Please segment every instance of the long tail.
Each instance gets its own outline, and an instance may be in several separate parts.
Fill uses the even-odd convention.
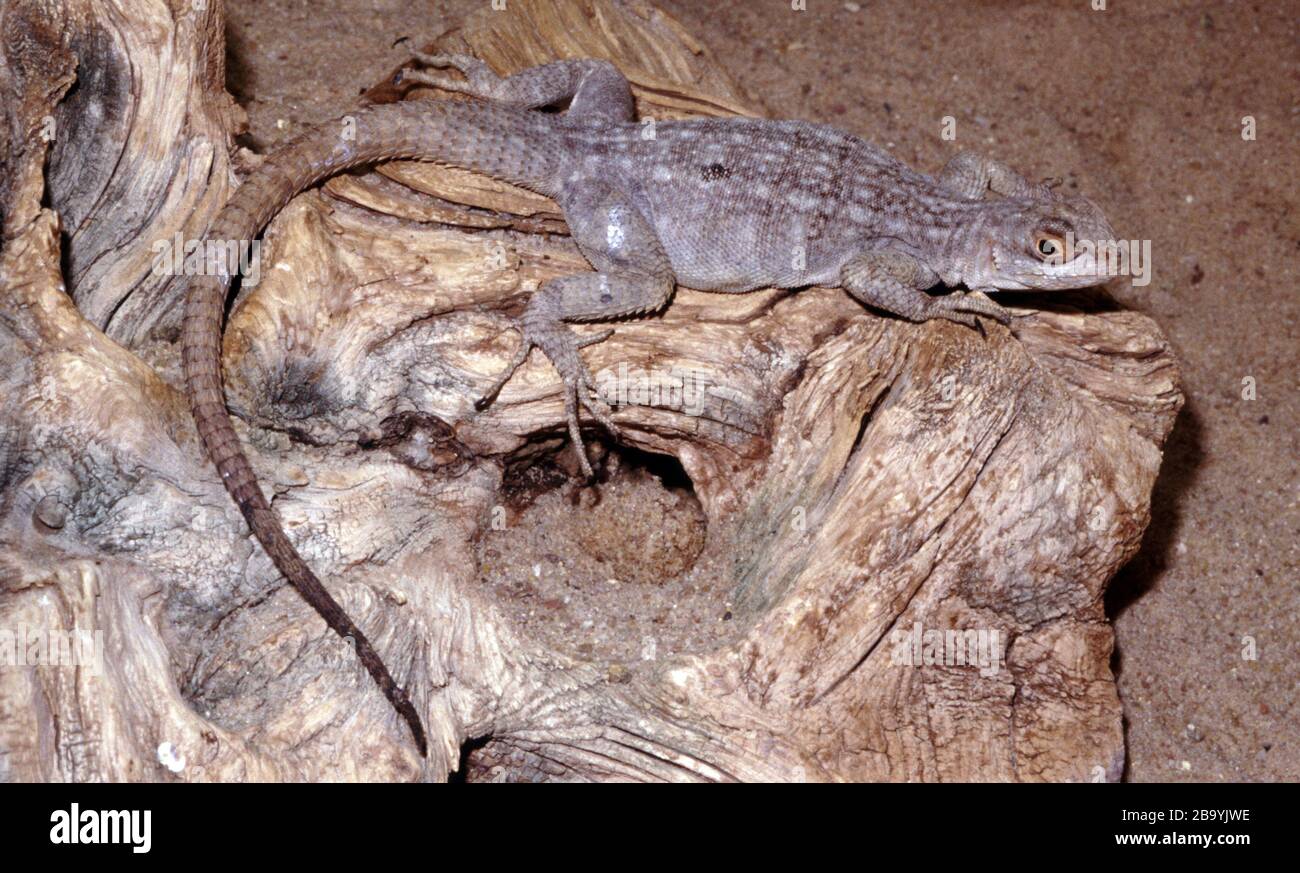
[[[427,159],[475,170],[536,189],[546,189],[558,164],[558,142],[551,120],[543,114],[495,104],[421,100],[365,108],[305,134],[268,157],[235,193],[211,226],[207,240],[248,245],[296,193],[353,166],[397,158]],[[260,489],[229,418],[224,397],[221,364],[222,319],[230,276],[198,276],[190,286],[184,317],[182,355],[187,394],[200,438],[226,487],[275,565],[337,634],[353,640],[358,657],[395,709],[407,722],[423,756],[428,750],[422,722],[406,692],[397,685],[374,647],[300,557]]]

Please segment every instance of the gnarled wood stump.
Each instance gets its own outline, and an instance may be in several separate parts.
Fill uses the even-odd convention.
[[[584,354],[618,408],[621,442],[605,445],[610,481],[592,492],[566,482],[560,382],[537,354],[485,413],[472,407],[518,342],[505,319],[543,279],[587,268],[549,200],[470,174],[402,162],[335,179],[293,201],[266,232],[257,283],[246,283],[229,319],[225,355],[229,399],[260,478],[300,549],[412,691],[432,733],[426,761],[348,649],[273,571],[201,453],[179,386],[175,333],[186,280],[152,269],[160,240],[198,237],[229,191],[229,150],[239,114],[221,87],[221,8],[70,0],[4,4],[5,167],[0,305],[0,777],[15,779],[442,779],[459,768],[473,779],[1075,780],[1120,777],[1125,753],[1102,590],[1140,543],[1163,442],[1181,402],[1175,361],[1151,320],[1078,295],[1029,301],[1011,331],[989,324],[987,337],[948,322],[913,325],[869,313],[834,288],[725,297],[681,289],[663,316],[628,322]],[[747,112],[745,99],[680,27],[646,3],[572,0],[482,15],[440,42],[509,72],[559,56],[607,56],[630,75],[645,119]],[[83,649],[47,645],[71,629],[91,632]]]

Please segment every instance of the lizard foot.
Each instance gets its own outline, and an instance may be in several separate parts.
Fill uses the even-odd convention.
[[[581,434],[578,412],[582,406],[613,436],[619,435],[619,429],[612,419],[610,407],[596,395],[594,379],[578,353],[580,349],[603,341],[614,333],[612,329],[580,339],[568,325],[548,320],[539,321],[525,317],[515,326],[522,333],[522,341],[514,357],[488,391],[475,402],[475,408],[481,411],[489,406],[535,347],[541,349],[560,375],[565,388],[565,413],[568,430],[584,474],[589,480],[595,478]]]
[[[926,314],[931,318],[943,318],[980,330],[977,316],[988,317],[1004,325],[1010,325],[1012,317],[1008,311],[977,291],[968,293],[954,291],[942,297],[932,298],[931,310]]]
[[[440,69],[450,67],[460,71],[465,78],[461,79],[448,75],[430,73],[422,70],[403,69],[401,76],[402,80],[416,82],[449,91],[492,100],[502,80],[484,61],[468,55],[454,54],[432,54],[416,51],[411,56],[426,66]]]

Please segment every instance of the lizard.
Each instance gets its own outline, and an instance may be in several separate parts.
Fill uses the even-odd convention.
[[[611,62],[593,59],[559,60],[503,77],[473,56],[415,52],[423,68],[405,67],[394,76],[397,83],[420,83],[469,96],[468,100],[411,100],[365,107],[304,134],[271,153],[236,190],[207,230],[208,240],[250,242],[294,195],[344,170],[391,159],[426,160],[483,173],[553,198],[591,271],[544,281],[510,325],[521,335],[516,353],[473,405],[481,411],[489,405],[535,347],[549,359],[563,382],[565,422],[585,476],[593,476],[579,427],[581,409],[616,436],[612,410],[597,397],[579,350],[610,337],[610,329],[580,339],[569,325],[649,315],[665,308],[677,284],[708,292],[741,293],[767,287],[837,286],[869,308],[916,323],[939,318],[982,330],[981,317],[1008,326],[1012,316],[983,293],[996,290],[1057,290],[1099,285],[1100,265],[1090,247],[1069,258],[1066,239],[1111,240],[1114,236],[1101,209],[1083,196],[1059,196],[1050,183],[1033,183],[999,160],[961,151],[935,177],[912,169],[883,149],[829,126],[802,121],[729,118],[660,121],[648,126],[638,121],[630,83]],[[223,314],[234,267],[222,267],[190,283],[181,336],[184,383],[200,441],[247,523],[278,569],[336,633],[353,640],[358,658],[410,729],[422,756],[427,752],[423,724],[410,697],[391,675],[378,652],[302,559],[259,487],[226,408],[221,369]],[[968,288],[937,296],[926,292],[937,285]]]

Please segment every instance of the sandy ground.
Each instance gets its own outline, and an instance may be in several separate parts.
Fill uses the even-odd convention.
[[[1188,403],[1171,436],[1153,502],[1153,520],[1142,550],[1112,584],[1107,602],[1119,636],[1116,669],[1125,711],[1131,781],[1300,780],[1300,407],[1296,402],[1300,365],[1297,319],[1300,291],[1300,1],[1110,0],[1100,12],[1087,0],[866,0],[858,3],[811,0],[798,12],[785,0],[713,3],[659,0],[701,40],[771,115],[829,122],[886,146],[917,168],[935,172],[958,147],[985,151],[1035,176],[1059,176],[1101,204],[1122,237],[1151,241],[1153,270],[1148,286],[1112,281],[1110,291],[1124,304],[1152,315],[1166,331],[1182,359]],[[259,150],[352,106],[357,94],[406,58],[408,42],[425,43],[486,2],[477,0],[228,0],[229,86],[250,114],[248,142]],[[956,142],[940,138],[945,115],[956,121]],[[1244,116],[1254,118],[1255,140],[1242,138]]]

